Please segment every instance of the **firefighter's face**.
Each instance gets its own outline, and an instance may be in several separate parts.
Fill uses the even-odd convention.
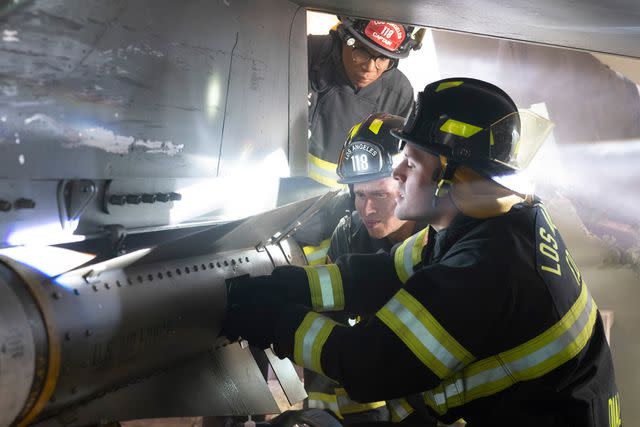
[[[362,88],[367,86],[377,80],[384,72],[388,68],[389,64],[380,64],[384,59],[375,59],[380,56],[374,51],[363,46],[356,45],[354,54],[354,47],[350,47],[343,43],[342,50],[342,60],[345,71],[352,84],[358,88]],[[358,55],[359,52],[365,52],[369,54],[370,58],[366,61],[360,62],[360,57],[366,55]]]
[[[432,224],[437,223],[439,212],[431,206],[436,187],[436,177],[440,174],[441,166],[439,158],[412,146],[411,144],[406,144],[403,150],[403,161],[394,169],[393,176],[399,183],[399,194],[395,214],[399,218],[407,220],[414,220],[425,221]]]
[[[362,219],[365,226],[370,236],[376,239],[381,239],[389,236],[404,226],[408,222],[398,219],[394,214],[396,204],[396,200],[399,195],[399,187],[397,181],[390,177],[382,179],[363,183],[354,184],[355,202],[355,206]]]

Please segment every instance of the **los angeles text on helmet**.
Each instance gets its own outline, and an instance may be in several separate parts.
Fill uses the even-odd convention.
[[[357,143],[348,148],[345,153],[345,159],[348,160],[352,155],[356,151],[365,151],[371,155],[372,157],[376,157],[378,155],[378,151],[375,147],[365,143]]]
[[[374,25],[383,25],[392,27],[394,31],[392,34],[388,34],[384,35],[380,34],[376,31],[373,31],[371,35],[374,38],[379,42],[387,46],[391,46],[393,43],[391,39],[394,35],[400,42],[404,36],[404,32],[399,25],[393,23],[381,21],[373,21]]]

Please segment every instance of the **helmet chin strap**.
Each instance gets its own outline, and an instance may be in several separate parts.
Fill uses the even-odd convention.
[[[453,178],[456,170],[458,166],[457,162],[450,161],[443,157],[441,157],[442,167],[436,190],[433,198],[432,199],[432,207],[436,208],[440,200],[448,194],[451,188]]]

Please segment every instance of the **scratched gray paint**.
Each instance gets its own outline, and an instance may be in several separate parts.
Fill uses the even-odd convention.
[[[640,57],[640,3],[636,0],[580,0],[541,0],[537,1],[523,0],[397,0],[393,1],[377,0],[300,0],[299,4],[322,11],[374,18],[383,18],[399,22],[413,23],[425,26],[497,37],[636,57]]]
[[[288,137],[288,95],[289,33],[297,5],[284,1],[218,1],[194,0],[177,2],[168,0],[152,1],[49,0],[33,2],[9,15],[0,25],[0,156],[0,177],[42,179],[78,177],[100,179],[115,177],[213,177],[217,175],[219,153],[227,162],[240,152],[249,152],[249,161],[281,148],[287,153]]]

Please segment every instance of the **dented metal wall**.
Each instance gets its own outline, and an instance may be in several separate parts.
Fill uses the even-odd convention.
[[[0,21],[0,246],[27,243],[32,234],[52,236],[52,241],[64,241],[79,222],[79,233],[88,234],[99,232],[105,224],[121,224],[128,228],[173,224],[205,216],[214,219],[226,217],[225,209],[253,179],[264,196],[255,203],[262,210],[275,207],[277,178],[302,169],[306,147],[306,73],[295,73],[306,68],[306,46],[298,40],[306,27],[302,8],[286,0],[152,1],[54,0],[29,2],[10,11]],[[72,197],[60,180],[89,179]],[[86,212],[79,218],[72,215],[86,206]],[[259,188],[260,182],[270,186],[268,191]],[[256,180],[257,171],[268,175]],[[242,205],[235,210],[249,214]]]

